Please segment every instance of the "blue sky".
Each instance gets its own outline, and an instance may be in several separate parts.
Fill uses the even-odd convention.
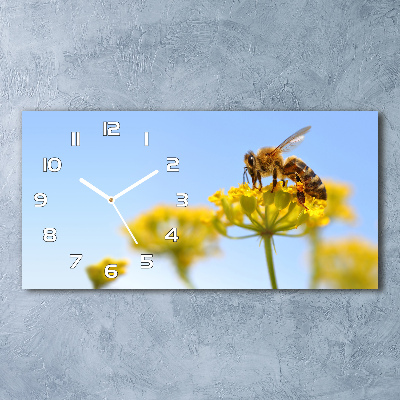
[[[206,199],[219,189],[228,189],[242,182],[244,154],[249,150],[257,151],[260,147],[277,145],[300,128],[311,124],[312,128],[301,145],[288,154],[300,157],[323,179],[329,178],[351,184],[354,191],[350,201],[359,216],[356,226],[333,224],[325,229],[323,237],[336,237],[350,234],[361,235],[377,243],[378,229],[378,112],[95,112],[23,112],[23,288],[92,288],[84,268],[106,257],[130,259],[127,275],[116,280],[109,288],[184,288],[167,259],[158,257],[152,270],[140,270],[140,254],[131,250],[127,236],[120,233],[122,223],[115,211],[105,200],[79,182],[82,177],[109,195],[114,195],[156,169],[161,172],[119,199],[116,204],[127,222],[158,203],[176,204],[176,192],[189,193],[189,206],[206,205],[213,207]],[[220,244],[223,255],[202,260],[193,267],[191,277],[195,287],[229,289],[270,288],[264,252],[257,239],[234,241],[222,238]],[[279,238],[275,240],[277,253],[274,257],[279,288],[307,288],[309,276],[307,261],[308,242],[304,239]],[[119,137],[102,137],[102,121],[117,121],[121,124]],[[42,158],[59,157],[62,161],[62,170],[56,173],[42,171]],[[58,241],[46,244],[42,238],[43,227],[56,227]],[[172,156],[180,159],[180,173],[166,173],[166,158]],[[33,195],[43,191],[48,197],[48,204],[42,208],[34,208]],[[69,268],[74,259],[69,257],[69,253],[83,253],[83,259],[73,271]],[[71,131],[80,131],[81,145],[75,148],[70,145]],[[144,131],[149,131],[150,146],[144,147]],[[268,184],[271,178],[264,178],[264,184]]]

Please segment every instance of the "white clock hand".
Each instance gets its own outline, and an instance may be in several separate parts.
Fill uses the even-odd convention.
[[[113,197],[114,200],[125,194],[131,190],[147,180],[158,173],[160,171],[156,170],[154,171],[138,181],[124,190]]]
[[[137,240],[136,239],[133,235],[127,224],[120,213],[116,206],[114,202],[112,202],[112,204],[126,227],[135,243],[138,244]]]
[[[109,196],[96,187],[85,180],[86,179],[80,178],[79,181],[89,188],[91,189],[98,194],[104,198],[108,201],[110,200],[110,196]]]

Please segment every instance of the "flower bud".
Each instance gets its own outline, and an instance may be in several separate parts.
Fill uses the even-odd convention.
[[[227,218],[231,223],[232,221],[232,211],[230,203],[228,202],[226,198],[222,198],[221,201],[222,206],[225,214]]]
[[[278,191],[275,195],[275,200],[274,198],[275,205],[277,208],[277,209],[281,210],[285,208],[289,205],[289,203],[291,200],[291,196],[289,193],[281,191]]]
[[[309,217],[309,214],[305,212],[304,213],[304,209],[300,214],[297,220],[296,225],[297,226],[299,226],[304,223],[308,221]]]
[[[227,230],[225,226],[219,219],[215,218],[214,218],[212,222],[214,227],[218,232],[224,236],[228,235],[227,234]]]
[[[252,214],[256,209],[257,204],[257,200],[255,197],[251,196],[251,197],[244,195],[242,195],[240,199],[240,203],[242,207],[242,208],[246,214]]]
[[[275,193],[272,192],[268,190],[268,191],[263,194],[263,199],[265,207],[266,206],[271,205],[274,201]]]

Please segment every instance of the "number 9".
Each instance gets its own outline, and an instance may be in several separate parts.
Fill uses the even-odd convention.
[[[34,196],[34,200],[38,202],[41,202],[41,204],[35,204],[35,207],[44,207],[47,203],[47,195],[44,193],[36,193]]]

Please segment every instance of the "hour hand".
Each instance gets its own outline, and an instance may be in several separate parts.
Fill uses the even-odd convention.
[[[110,201],[110,196],[109,196],[99,189],[85,180],[86,179],[80,178],[79,181],[92,190],[104,198],[108,201]]]

